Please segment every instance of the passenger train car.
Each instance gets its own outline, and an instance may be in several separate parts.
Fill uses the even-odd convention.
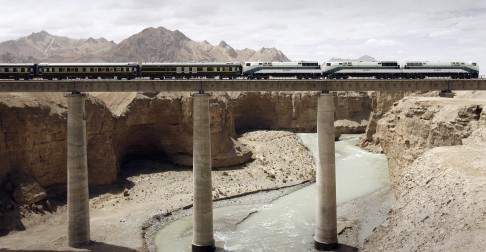
[[[53,79],[71,79],[82,78],[86,79],[107,78],[112,78],[123,79],[121,78],[132,79],[138,77],[140,70],[138,63],[40,63],[35,67],[36,71],[36,77],[52,80]]]
[[[203,77],[208,78],[213,78],[217,77],[221,79],[226,78],[231,79],[236,78],[241,76],[242,67],[240,63],[142,63],[140,66],[140,77],[148,77],[151,79],[160,79],[177,77],[175,78],[199,78]]]
[[[457,79],[479,78],[479,68],[476,63],[454,62],[409,61],[402,63],[395,61],[373,61],[367,62],[361,61],[327,62],[320,64],[315,61],[300,61],[298,62],[268,62],[220,63],[216,62],[212,63],[201,62],[189,63],[123,63],[0,63],[0,79],[17,79],[29,80],[35,78],[52,80],[73,79],[123,79],[146,78],[152,79],[193,78],[225,78],[232,79],[236,78],[261,79],[277,78],[281,77],[303,79],[337,79],[360,78],[387,79],[419,79],[439,77]]]
[[[36,65],[33,63],[0,63],[0,79],[23,79],[27,80],[32,79],[37,76],[36,75]]]

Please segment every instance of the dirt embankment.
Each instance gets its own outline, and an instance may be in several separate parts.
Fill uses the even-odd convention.
[[[408,97],[396,103],[392,107],[377,124],[376,133],[372,138],[387,155],[392,182],[397,201],[395,205],[389,213],[387,219],[366,241],[364,247],[366,251],[480,251],[486,244],[483,238],[486,234],[486,213],[484,207],[486,203],[486,159],[486,113],[483,109],[486,102],[481,96],[462,93],[458,98]]]

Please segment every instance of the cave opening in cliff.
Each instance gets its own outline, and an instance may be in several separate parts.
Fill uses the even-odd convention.
[[[126,153],[123,157],[122,162],[122,168],[128,163],[132,161],[141,160],[150,160],[160,162],[168,162],[168,156],[165,152],[161,147],[154,144],[145,144],[143,145],[131,145],[127,147]]]

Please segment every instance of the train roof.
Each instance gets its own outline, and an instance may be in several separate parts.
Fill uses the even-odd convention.
[[[144,66],[240,66],[241,64],[237,62],[145,62],[140,65]]]
[[[0,66],[33,66],[36,64],[34,63],[0,63]]]
[[[244,63],[266,63],[279,64],[283,64],[287,63],[291,64],[306,63],[318,63],[318,61],[272,61],[247,61]]]
[[[39,63],[38,66],[44,66],[42,67],[49,66],[58,66],[67,67],[72,66],[91,67],[99,67],[97,66],[106,67],[113,66],[117,67],[128,66],[132,66],[137,65],[139,64],[135,62],[115,63],[108,63],[105,62],[101,63]]]

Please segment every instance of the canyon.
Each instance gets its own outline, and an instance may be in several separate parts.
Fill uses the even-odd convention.
[[[188,93],[91,93],[86,100],[86,121],[88,152],[89,182],[91,186],[112,184],[117,180],[121,167],[132,160],[147,159],[171,163],[182,168],[192,165],[192,96]],[[66,168],[67,106],[66,98],[61,94],[35,94],[9,93],[0,95],[0,157],[3,161],[0,167],[0,179],[4,193],[1,211],[16,213],[21,205],[37,207],[45,204],[49,191],[65,191],[67,172]],[[317,92],[303,92],[299,93],[279,92],[245,93],[235,92],[233,93],[213,93],[210,100],[210,108],[213,168],[237,166],[252,160],[253,153],[243,144],[237,140],[239,133],[251,130],[284,130],[298,132],[316,132]],[[340,133],[364,132],[371,109],[371,101],[368,93],[342,92],[335,95],[337,139]],[[13,225],[3,225],[11,230]],[[28,190],[35,187],[36,191]]]

